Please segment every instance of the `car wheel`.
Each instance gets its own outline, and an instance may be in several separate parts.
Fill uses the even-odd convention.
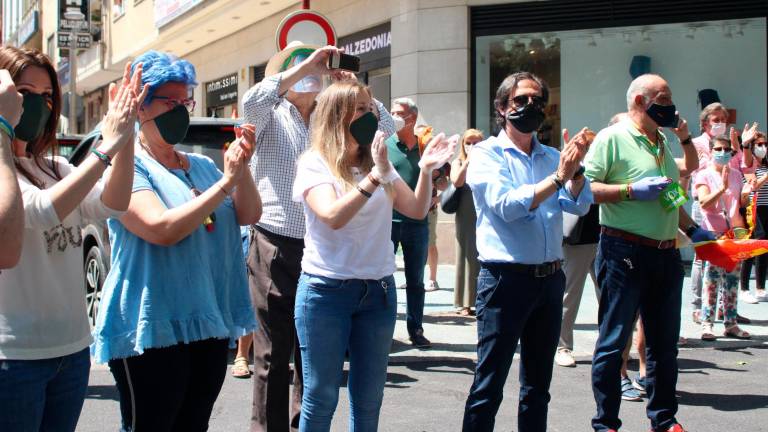
[[[97,246],[92,246],[88,252],[84,263],[85,277],[86,303],[89,321],[92,326],[95,326],[98,309],[102,293],[102,288],[106,274],[106,268],[103,262],[100,250]]]

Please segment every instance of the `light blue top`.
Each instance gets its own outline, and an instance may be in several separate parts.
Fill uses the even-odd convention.
[[[229,338],[233,345],[235,339],[256,329],[255,315],[251,304],[240,232],[232,200],[228,197],[215,209],[214,231],[208,232],[203,225],[175,245],[168,247],[151,244],[127,230],[118,219],[108,219],[111,246],[111,269],[105,281],[91,351],[98,363],[138,355],[148,348],[159,348],[211,338]],[[134,175],[133,192],[152,189],[167,208],[177,207],[193,199],[190,185],[182,170],[169,170],[137,149]],[[190,165],[189,174],[195,187],[204,192],[221,178],[222,174],[208,157],[187,153]]]
[[[500,262],[530,264],[539,264],[563,259],[562,248],[563,229],[562,216],[563,211],[579,215],[586,215],[593,200],[588,179],[577,199],[572,198],[567,186],[546,199],[535,209],[530,209],[534,196],[535,184],[554,173],[559,163],[560,154],[556,149],[542,145],[533,137],[531,156],[518,149],[502,129],[498,136],[490,138],[474,146],[467,174],[467,182],[472,190],[477,216],[476,230],[479,258],[480,262]]]

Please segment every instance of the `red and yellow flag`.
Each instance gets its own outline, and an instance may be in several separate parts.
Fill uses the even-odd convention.
[[[695,252],[697,256],[701,259],[724,269],[729,272],[734,270],[739,262],[753,257],[768,253],[768,240],[760,240],[746,239],[742,240],[728,239],[721,239],[716,241],[702,242],[694,244]]]

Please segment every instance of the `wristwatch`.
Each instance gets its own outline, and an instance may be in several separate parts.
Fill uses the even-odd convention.
[[[692,144],[692,137],[691,135],[687,135],[689,136],[683,140],[681,140],[681,145],[688,145]]]
[[[552,174],[551,178],[556,187],[556,188],[558,191],[564,187],[564,182],[556,176],[558,175],[556,174]]]
[[[693,234],[696,230],[700,228],[700,226],[696,223],[694,222],[693,224],[688,227],[685,231],[686,236],[690,238],[691,238]]]

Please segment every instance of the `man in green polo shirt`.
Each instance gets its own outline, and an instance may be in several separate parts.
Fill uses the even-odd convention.
[[[428,219],[413,220],[393,210],[392,239],[395,251],[402,245],[406,283],[406,321],[410,340],[413,345],[420,348],[428,348],[432,343],[424,336],[422,324],[425,298],[424,280],[424,270],[428,253]],[[418,115],[418,108],[411,99],[400,98],[393,101],[391,113],[397,126],[398,122],[403,125],[397,132],[386,140],[389,160],[400,176],[412,190],[415,190],[420,171],[418,164],[420,157],[418,139],[414,131]]]
[[[601,234],[595,266],[600,290],[599,335],[594,354],[592,372],[593,389],[598,411],[591,423],[595,431],[617,431],[621,425],[618,415],[621,395],[619,378],[623,350],[632,331],[634,317],[639,310],[644,324],[648,356],[646,387],[649,398],[647,409],[653,432],[685,432],[676,419],[677,344],[680,328],[681,293],[684,273],[675,240],[679,226],[695,242],[714,238],[713,234],[695,225],[681,207],[687,198],[678,183],[681,174],[686,175],[698,167],[698,159],[685,120],[679,119],[668,84],[661,76],[648,74],[635,78],[627,92],[628,113],[623,120],[601,131],[595,139],[585,160],[585,174],[592,182],[591,186],[596,202],[600,203]],[[684,157],[676,162],[661,127],[671,128],[682,144]]]

